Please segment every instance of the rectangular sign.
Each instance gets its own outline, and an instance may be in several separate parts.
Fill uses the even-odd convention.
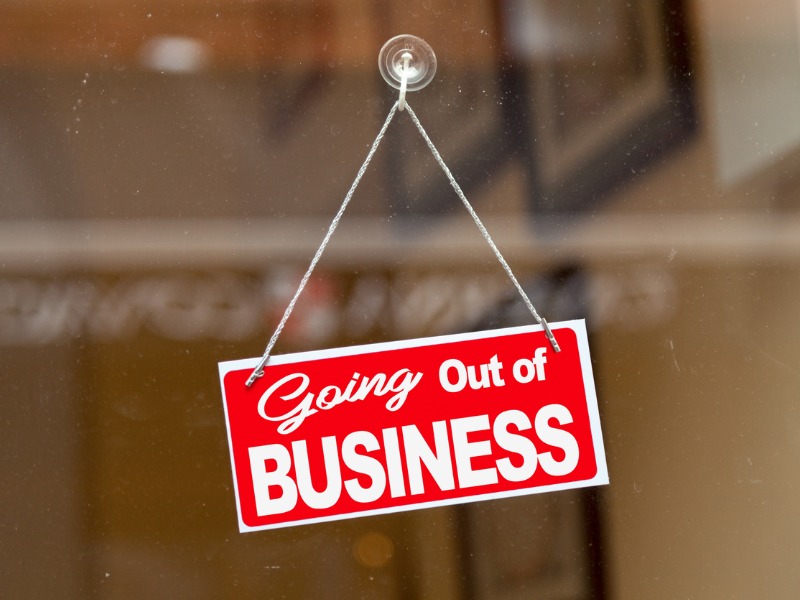
[[[244,384],[260,359],[225,362],[219,365],[240,528],[244,532],[609,483],[585,327],[583,320],[550,324],[562,351],[555,354],[539,325],[270,357],[263,375],[249,388]]]

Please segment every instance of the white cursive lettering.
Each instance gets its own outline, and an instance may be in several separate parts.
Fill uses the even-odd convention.
[[[385,403],[386,410],[394,412],[400,409],[408,398],[408,394],[413,390],[422,378],[422,372],[413,373],[405,368],[399,370],[389,377],[382,372],[371,376],[363,376],[356,372],[344,388],[334,385],[323,386],[318,392],[307,391],[311,382],[308,375],[301,373],[294,373],[286,376],[273,383],[262,395],[258,403],[258,413],[263,419],[280,423],[276,431],[281,434],[287,434],[294,431],[310,416],[321,410],[329,410],[345,402],[354,402],[364,400],[370,396],[381,397],[392,394]],[[289,401],[302,398],[293,408],[280,415],[267,415],[267,404],[274,395],[284,401]]]
[[[308,416],[317,412],[316,408],[310,408],[314,395],[309,393],[292,409],[286,413],[278,416],[271,416],[266,414],[266,404],[268,399],[283,386],[295,379],[303,380],[294,391],[279,397],[285,401],[293,400],[302,394],[308,386],[310,379],[307,375],[300,373],[295,373],[282,378],[271,385],[262,395],[258,403],[258,413],[265,420],[282,422],[277,429],[279,433],[286,434],[296,430]]]

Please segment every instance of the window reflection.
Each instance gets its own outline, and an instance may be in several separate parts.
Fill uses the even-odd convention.
[[[553,2],[544,0],[361,2],[354,0],[105,1],[0,2],[0,371],[3,392],[0,574],[8,597],[121,598],[555,598],[797,597],[798,584],[791,562],[800,529],[797,519],[797,264],[800,223],[797,218],[797,26],[793,8],[772,0],[755,6],[711,0]],[[567,492],[241,535],[237,531],[229,459],[215,363],[260,354],[396,95],[377,73],[377,51],[397,33],[415,33],[433,45],[440,62],[435,82],[408,98],[538,308],[549,319],[588,318],[612,485],[589,493]],[[528,323],[529,316],[408,120],[397,117],[276,349],[280,353]]]

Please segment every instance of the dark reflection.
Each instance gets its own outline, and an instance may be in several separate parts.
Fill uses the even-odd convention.
[[[508,54],[502,80],[511,121],[522,125],[519,146],[530,172],[531,198],[534,214],[555,214],[563,217],[562,223],[594,206],[626,183],[637,180],[650,166],[694,133],[696,120],[689,38],[682,0],[647,3],[610,0],[577,3],[530,0],[510,0],[504,3],[505,43]]]
[[[460,509],[470,576],[469,582],[465,587],[465,598],[475,599],[531,597],[536,598],[555,598],[596,599],[605,597],[602,573],[598,562],[600,543],[598,524],[596,520],[596,498],[592,492],[579,491],[521,497],[476,504]]]

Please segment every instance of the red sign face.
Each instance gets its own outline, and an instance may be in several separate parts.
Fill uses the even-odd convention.
[[[540,326],[523,327],[271,357],[262,377],[249,389],[244,385],[259,358],[219,364],[240,526],[242,532],[609,483],[608,478],[584,321],[550,324],[562,351],[555,354]]]

